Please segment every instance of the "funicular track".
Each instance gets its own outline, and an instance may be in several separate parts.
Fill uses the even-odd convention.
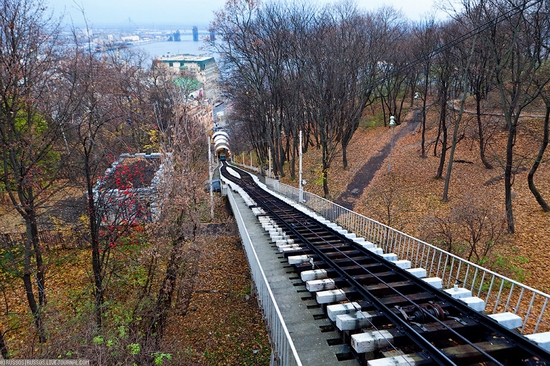
[[[352,343],[358,333],[369,334],[370,344],[366,352],[354,354],[359,361],[366,364],[367,360],[382,358],[391,355],[402,355],[407,361],[398,364],[487,365],[550,365],[550,355],[518,332],[501,326],[495,321],[413,275],[377,254],[365,248],[349,238],[267,192],[256,184],[247,172],[224,165],[221,170],[224,177],[242,188],[254,202],[283,231],[287,242],[292,243],[292,249],[284,251],[287,257],[302,258],[294,264],[294,271],[319,279],[316,284],[328,289],[339,289],[334,295],[336,302],[349,304],[344,306],[352,315],[346,320],[354,324],[348,330],[346,325],[339,324],[340,333],[345,342]],[[327,311],[330,306],[323,305]]]

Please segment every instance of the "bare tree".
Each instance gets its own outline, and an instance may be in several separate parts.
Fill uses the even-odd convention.
[[[321,13],[312,27],[307,43],[303,48],[305,52],[302,57],[307,61],[303,67],[303,80],[304,108],[310,120],[315,123],[312,132],[321,151],[321,180],[325,197],[329,197],[328,174],[332,163],[341,151],[345,149],[358,125],[364,109],[372,100],[377,83],[380,79],[380,60],[385,59],[389,46],[399,24],[395,12],[387,9],[375,14],[362,16],[367,26],[360,26],[362,22],[358,14],[343,13],[339,14],[328,8]],[[367,50],[363,44],[372,44],[378,42],[379,44]],[[357,55],[353,56],[353,52],[359,53],[363,61],[358,60]],[[357,37],[351,37],[347,34],[358,32]]]
[[[493,61],[491,49],[485,43],[489,38],[487,20],[480,2],[465,0],[463,3],[464,10],[462,15],[457,16],[457,20],[472,34],[476,35],[476,44],[472,56],[471,65],[467,70],[467,74],[469,87],[469,91],[474,97],[476,108],[477,132],[478,138],[480,158],[482,162],[487,169],[493,168],[486,155],[486,151],[492,135],[490,129],[496,127],[485,123],[482,108],[483,103],[491,90],[494,76],[493,69]]]
[[[456,237],[456,224],[452,221],[450,217],[429,216],[422,225],[423,240],[433,243],[437,246],[450,253],[456,253],[456,243],[455,245]]]
[[[378,26],[386,30],[383,40],[385,44],[386,50],[383,56],[383,63],[381,66],[381,77],[378,86],[378,90],[377,97],[381,100],[384,116],[384,126],[389,120],[389,116],[394,116],[397,124],[401,124],[401,116],[405,100],[411,95],[409,88],[411,85],[410,80],[414,77],[413,68],[408,67],[411,57],[410,37],[411,33],[406,23],[400,19],[399,14],[391,8],[382,10],[385,21]]]
[[[500,240],[505,231],[505,221],[502,215],[496,210],[489,206],[484,202],[476,202],[473,200],[467,200],[466,202],[453,209],[451,215],[451,220],[457,223],[459,227],[458,237],[465,246],[465,253],[464,257],[469,260],[479,263],[486,261],[490,253],[500,242]]]
[[[449,214],[445,216],[430,216],[423,225],[423,230],[426,240],[433,242],[442,247],[448,252],[457,254],[468,260],[481,264],[485,263],[489,258],[493,249],[502,243],[502,237],[505,231],[505,221],[503,216],[499,214],[497,210],[490,206],[485,202],[481,202],[470,198],[463,203],[453,208]]]
[[[468,86],[467,71],[470,67],[475,47],[477,37],[474,37],[471,47],[466,44],[466,50],[461,57],[464,67],[461,80],[463,85],[463,90],[461,94],[458,115],[455,117],[453,131],[449,156],[449,160],[447,164],[447,169],[442,197],[442,202],[447,202],[453,164],[454,162],[454,156],[458,142],[461,139],[458,134],[465,108],[465,103],[467,96]],[[467,49],[470,48],[469,53]]]
[[[383,185],[374,189],[369,196],[367,201],[367,205],[372,212],[372,216],[376,218],[385,225],[401,230],[408,214],[409,214],[409,204],[402,189],[402,182],[392,175],[387,175]]]
[[[340,61],[338,52],[335,52],[335,47],[338,47],[335,35],[338,31],[331,13],[325,12],[317,21],[311,35],[311,40],[304,56],[308,64],[304,66],[305,84],[303,90],[306,102],[304,106],[308,116],[315,124],[315,131],[318,141],[318,146],[321,150],[321,180],[325,197],[329,196],[328,176],[331,165],[339,151],[340,133],[339,125],[343,122],[339,113],[342,109],[341,105],[344,101],[340,98],[345,92],[347,80],[340,78]]]
[[[546,201],[540,192],[537,188],[534,181],[535,174],[543,160],[543,157],[549,142],[550,109],[550,99],[547,93],[545,88],[541,94],[545,102],[546,111],[542,126],[542,138],[540,142],[540,148],[528,174],[528,185],[531,192],[535,198],[537,202],[541,207],[544,212],[550,212],[550,205]]]
[[[93,272],[94,294],[95,324],[100,329],[102,325],[104,295],[105,291],[104,284],[104,269],[102,265],[101,244],[100,233],[102,217],[94,191],[96,180],[104,166],[109,150],[102,146],[102,135],[108,128],[110,122],[118,117],[115,111],[108,108],[109,103],[96,98],[108,98],[108,94],[101,93],[97,90],[101,81],[106,81],[104,76],[100,74],[104,65],[98,64],[90,56],[82,55],[89,63],[84,63],[80,69],[81,75],[79,82],[82,89],[82,109],[75,114],[75,124],[74,132],[77,143],[74,155],[80,155],[80,161],[79,166],[83,173],[86,188],[89,238],[92,251],[92,266]]]
[[[275,174],[285,174],[283,168],[287,160],[294,162],[298,152],[298,131],[304,131],[306,151],[309,146],[319,147],[322,155],[321,179],[324,192],[328,196],[328,171],[334,159],[342,152],[343,163],[347,166],[346,149],[360,122],[364,108],[371,103],[380,73],[379,63],[396,27],[394,10],[370,15],[361,14],[353,3],[349,2],[320,9],[304,4],[285,4],[273,3],[260,7],[255,2],[237,1],[228,3],[213,25],[225,41],[214,45],[222,55],[222,68],[228,72],[228,87],[235,103],[233,116],[245,130],[261,161],[265,164],[269,153],[273,157]],[[290,172],[295,172],[293,162]]]
[[[341,67],[342,77],[348,81],[348,87],[345,95],[340,96],[343,102],[341,130],[342,160],[343,168],[348,169],[347,148],[352,138],[359,125],[365,109],[374,102],[376,94],[376,88],[383,76],[380,72],[379,63],[391,51],[391,45],[398,40],[395,34],[399,32],[399,23],[397,14],[391,9],[386,9],[370,14],[361,14],[351,2],[343,2],[334,7],[334,12],[338,14],[339,26],[338,53],[342,56]]]
[[[437,55],[434,66],[436,70],[437,86],[437,102],[439,109],[439,117],[438,132],[433,154],[437,157],[437,147],[441,141],[441,149],[439,163],[436,175],[436,178],[442,178],[448,148],[448,141],[449,103],[452,99],[452,85],[455,80],[455,69],[454,65],[456,61],[454,53],[451,47],[443,47]],[[448,25],[441,35],[441,42],[446,43],[451,42],[454,36]]]
[[[45,5],[40,1],[16,0],[5,0],[0,3],[0,95],[0,154],[2,158],[1,176],[3,185],[14,208],[25,222],[26,231],[25,254],[22,277],[29,306],[32,312],[40,341],[44,342],[46,337],[43,326],[42,307],[46,304],[45,277],[46,269],[42,255],[42,249],[38,235],[38,209],[48,198],[51,193],[61,162],[56,143],[60,134],[59,120],[54,119],[51,94],[55,92],[56,65],[59,57],[58,22],[47,15]],[[39,298],[37,302],[33,286],[33,264],[35,268],[36,284]]]
[[[430,91],[430,85],[431,71],[433,63],[434,52],[438,44],[437,34],[438,28],[433,19],[429,19],[422,23],[418,24],[412,31],[413,35],[416,40],[412,51],[418,61],[416,61],[416,67],[421,68],[422,80],[422,84],[419,95],[422,101],[422,113],[421,136],[421,157],[426,158],[426,140],[425,136],[426,132],[426,123],[428,107],[428,98]]]
[[[270,76],[279,72],[281,65],[268,63],[271,56],[276,57],[280,56],[280,52],[276,50],[274,55],[269,54],[274,34],[269,26],[264,27],[258,20],[261,13],[257,3],[244,1],[227,2],[225,9],[216,14],[216,19],[212,26],[225,42],[212,42],[211,46],[222,56],[220,68],[228,73],[231,87],[229,91],[234,98],[235,110],[234,118],[238,118],[247,124],[247,131],[261,131],[261,135],[254,134],[250,136],[261,160],[266,163],[269,150],[278,157],[280,145],[277,144],[280,129],[278,112],[271,102],[271,86],[267,81]],[[275,163],[275,170],[279,169],[278,159]]]
[[[543,45],[546,41],[547,17],[542,15],[544,4],[537,2],[528,4],[504,1],[486,2],[483,9],[487,17],[492,16],[496,13],[499,21],[494,21],[490,31],[490,44],[495,67],[495,79],[506,124],[507,135],[506,154],[504,170],[505,203],[508,233],[515,233],[515,227],[512,200],[512,188],[514,181],[514,149],[516,142],[520,119],[523,110],[537,98],[542,87],[547,84],[548,78],[536,78],[542,65],[544,49]]]
[[[82,52],[83,47],[76,47],[66,65],[63,76],[67,88],[74,90],[72,98],[74,106],[69,132],[71,144],[71,162],[73,170],[79,172],[80,179],[85,188],[88,219],[87,235],[83,236],[89,241],[92,252],[92,265],[94,292],[95,325],[101,329],[106,288],[107,264],[109,260],[109,243],[114,243],[116,238],[102,235],[102,227],[106,215],[105,208],[110,198],[110,193],[105,194],[95,191],[97,181],[111,162],[122,152],[128,152],[128,146],[119,133],[122,125],[126,125],[127,111],[119,107],[123,104],[118,98],[122,95],[120,91],[120,83],[125,77],[125,71],[130,70],[117,67],[112,60],[98,59],[91,49]],[[124,214],[120,211],[109,220],[121,221]],[[119,225],[119,221],[112,225]],[[89,43],[85,46],[91,47]]]
[[[120,76],[117,80],[118,91],[116,97],[117,107],[123,115],[121,123],[116,125],[115,132],[119,136],[120,144],[124,146],[128,151],[141,151],[145,145],[149,143],[151,131],[156,129],[154,114],[150,98],[151,92],[151,85],[145,80],[153,74],[158,74],[160,70],[151,70],[150,60],[147,55],[133,48],[125,48],[108,55],[106,61],[110,63]]]
[[[550,100],[548,80],[548,71],[546,67],[543,67],[538,75],[536,83],[541,93],[541,97],[545,104],[546,113],[542,125],[542,137],[537,155],[527,176],[529,189],[544,212],[550,212],[550,206],[542,196],[535,184],[534,179],[536,173],[543,160],[543,157],[549,142],[550,116]],[[543,39],[548,39],[550,28],[547,18],[541,14],[535,14],[533,24],[540,34]],[[541,58],[540,62],[544,64],[548,62],[549,52],[550,51],[546,42],[543,42],[540,54]],[[548,3],[545,8],[548,9]]]
[[[140,308],[141,305],[136,306],[134,326],[144,335],[140,341],[147,349],[158,350],[164,335],[172,309],[174,300],[182,286],[180,285],[181,277],[188,273],[191,285],[186,288],[182,301],[188,303],[193,293],[192,272],[200,252],[197,242],[201,233],[200,222],[208,207],[205,202],[202,183],[207,172],[206,155],[204,140],[206,126],[201,117],[202,106],[193,107],[183,104],[175,106],[174,122],[171,126],[172,139],[162,147],[165,173],[158,187],[158,220],[150,224],[148,230],[155,247],[164,248],[166,255],[159,258],[157,262],[162,261],[163,275],[158,270],[150,271],[139,302],[140,304],[152,303],[151,307]],[[156,281],[158,282],[158,289],[155,294],[150,285]],[[151,357],[147,353],[144,358]]]

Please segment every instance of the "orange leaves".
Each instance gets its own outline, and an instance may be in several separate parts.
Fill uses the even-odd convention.
[[[427,125],[432,127],[426,133],[426,158],[421,157],[421,141],[420,124],[416,129],[395,141],[391,164],[391,174],[387,173],[388,157],[379,168],[370,183],[364,182],[365,189],[361,197],[355,201],[355,211],[386,223],[390,217],[393,226],[411,235],[421,238],[425,236],[422,227],[430,216],[448,217],[452,209],[472,200],[479,204],[492,207],[504,215],[504,193],[503,180],[499,177],[504,173],[498,162],[502,160],[506,138],[505,134],[496,130],[491,142],[490,151],[494,169],[486,169],[480,160],[477,140],[465,140],[458,144],[451,178],[448,202],[441,202],[444,179],[434,179],[440,156],[434,156],[433,149],[438,127],[429,123],[438,116],[430,116]],[[518,169],[512,189],[514,194],[513,203],[516,226],[516,234],[509,236],[507,244],[495,249],[499,254],[512,261],[526,275],[525,280],[527,284],[544,291],[550,291],[550,279],[539,274],[544,273],[550,255],[546,254],[546,248],[550,238],[550,213],[543,213],[528,189],[527,176],[533,155],[538,150],[538,144],[527,132],[536,128],[536,124],[530,124],[519,134],[515,152],[517,164],[527,169]],[[328,176],[331,196],[332,201],[345,191],[350,182],[360,183],[364,177],[355,173],[371,159],[379,155],[382,148],[391,141],[391,131],[386,127],[369,127],[364,130],[360,128],[355,134],[348,149],[349,170],[344,170],[340,159],[334,160]],[[317,178],[320,159],[318,150],[310,148],[304,157],[304,178],[308,183],[304,189],[322,196],[322,188],[314,183]],[[537,186],[546,200],[550,202],[550,164],[545,160],[534,177]],[[297,186],[296,180],[292,181],[288,176],[282,179],[284,183]],[[405,123],[395,128],[396,135],[405,127]],[[494,183],[483,184],[490,181]]]
[[[186,317],[176,316],[172,317],[167,331],[168,337],[180,351],[175,357],[183,364],[188,361],[208,365],[222,365],[268,364],[270,353],[269,341],[265,332],[265,326],[255,298],[251,297],[250,290],[251,281],[245,255],[241,248],[239,237],[227,237],[209,238],[201,244],[201,252],[196,279],[196,287],[189,306],[189,311]]]

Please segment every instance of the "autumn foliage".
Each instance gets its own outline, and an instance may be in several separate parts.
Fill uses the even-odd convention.
[[[450,187],[450,200],[442,203],[443,180],[434,178],[440,158],[429,153],[426,158],[421,158],[420,125],[411,109],[402,125],[397,127],[395,132],[414,126],[406,135],[395,141],[390,175],[387,171],[389,156],[385,158],[381,169],[377,171],[372,181],[362,183],[363,177],[356,174],[360,167],[371,162],[391,139],[391,131],[386,127],[373,127],[369,125],[376,115],[366,113],[364,121],[350,144],[350,169],[343,169],[341,164],[336,164],[331,171],[329,183],[335,199],[350,186],[366,185],[362,195],[352,202],[355,211],[448,250],[543,291],[550,285],[544,276],[540,276],[546,265],[545,243],[550,236],[548,225],[548,213],[543,212],[528,189],[526,169],[520,169],[515,177],[514,201],[517,217],[517,232],[512,235],[506,233],[504,222],[503,187],[503,173],[501,169],[486,169],[480,160],[477,145],[470,135],[457,146],[456,161]],[[532,140],[533,133],[540,127],[539,120],[527,120],[523,121],[526,128],[520,135],[518,155],[527,163],[526,156],[532,156],[537,149],[536,140]],[[304,178],[308,182],[306,190],[322,195],[322,187],[315,183],[318,179],[318,155],[313,151],[304,156]],[[498,167],[499,154],[503,152],[502,131],[495,131],[491,141],[490,161]],[[550,196],[550,170],[547,164],[543,164],[538,173],[537,183],[545,196]],[[432,146],[438,133],[433,121],[428,123],[427,137],[428,147]],[[297,181],[282,179],[295,187]],[[476,240],[476,225],[480,230]],[[531,113],[540,115],[542,109]]]

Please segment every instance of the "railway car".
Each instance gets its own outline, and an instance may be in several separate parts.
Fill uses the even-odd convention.
[[[224,161],[229,160],[230,156],[229,135],[224,131],[217,131],[212,136],[214,143],[214,149],[216,155],[220,161]]]
[[[223,148],[216,149],[216,153],[220,161],[226,161],[229,157],[229,151],[227,148],[221,147]]]

